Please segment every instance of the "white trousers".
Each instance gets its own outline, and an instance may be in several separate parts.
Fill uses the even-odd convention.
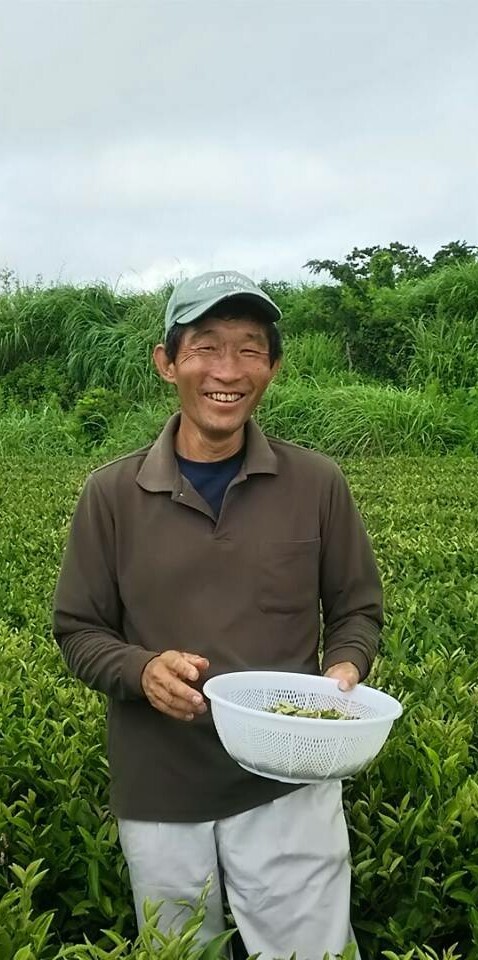
[[[196,823],[176,823],[118,820],[120,843],[128,865],[139,929],[143,922],[142,903],[147,896],[153,901],[164,900],[159,925],[163,932],[180,929],[190,912],[174,903],[174,899],[196,901],[209,874],[213,874],[213,885],[208,898],[206,918],[199,938],[203,944],[225,929],[222,898],[222,880],[234,919],[249,954],[261,952],[261,960],[290,957],[295,950],[298,960],[322,960],[325,952],[340,953],[348,941],[355,940],[350,924],[350,860],[348,835],[342,805],[342,786],[340,781],[327,781],[317,785],[308,785],[286,796],[241,814],[221,820]]]

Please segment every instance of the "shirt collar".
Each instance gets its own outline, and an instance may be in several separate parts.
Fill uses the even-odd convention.
[[[136,482],[144,489],[150,492],[175,492],[181,486],[181,478],[178,464],[175,456],[174,441],[174,436],[179,426],[180,418],[180,413],[175,413],[169,418],[161,432],[149,451],[136,477]],[[254,420],[249,419],[245,425],[246,452],[242,470],[246,476],[253,474],[278,474],[277,458],[264,434]]]

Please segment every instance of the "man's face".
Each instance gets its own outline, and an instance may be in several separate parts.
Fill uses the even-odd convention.
[[[270,367],[268,337],[264,325],[244,315],[240,319],[226,320],[205,317],[199,324],[185,328],[175,362],[168,364],[163,346],[156,347],[154,353],[155,364],[159,372],[168,382],[176,384],[183,414],[203,433],[216,438],[231,436],[242,427],[256,408],[266,388],[279,368],[279,360]]]

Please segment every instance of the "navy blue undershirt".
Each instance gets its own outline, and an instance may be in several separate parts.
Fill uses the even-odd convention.
[[[185,458],[176,453],[176,457],[182,475],[186,477],[202,497],[211,507],[216,517],[219,515],[224,495],[229,484],[239,471],[245,455],[245,446],[232,457],[219,461],[193,461]]]

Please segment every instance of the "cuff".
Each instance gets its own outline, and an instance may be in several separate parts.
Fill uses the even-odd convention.
[[[146,665],[153,659],[160,655],[160,651],[155,651],[147,650],[139,646],[133,646],[129,650],[123,665],[122,674],[122,682],[124,699],[142,698],[145,696],[141,683],[141,676]]]
[[[370,671],[370,666],[366,656],[362,651],[348,645],[341,648],[336,648],[324,655],[322,663],[322,672],[324,673],[331,667],[343,662],[349,662],[355,665],[359,672],[359,681],[363,681],[367,676]]]

